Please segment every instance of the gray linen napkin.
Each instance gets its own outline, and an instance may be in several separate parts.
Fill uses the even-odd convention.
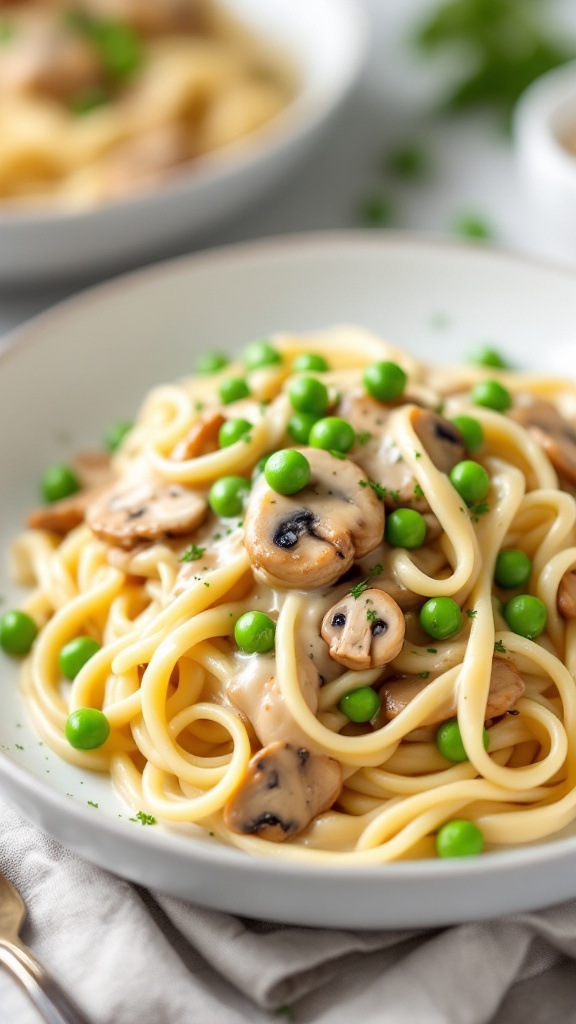
[[[24,895],[29,915],[23,938],[97,1024],[238,1024],[244,1020],[260,1024],[293,1020],[300,1024],[348,1024],[354,1020],[366,1024],[532,1024],[576,1021],[576,901],[541,912],[437,931],[369,932],[287,927],[240,919],[135,887],[69,853],[0,803],[0,868]],[[0,1024],[38,1024],[38,1018],[10,978],[0,970]]]

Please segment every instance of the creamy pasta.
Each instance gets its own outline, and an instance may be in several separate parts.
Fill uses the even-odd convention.
[[[5,204],[87,206],[147,189],[186,168],[193,159],[240,139],[272,120],[288,103],[294,91],[293,75],[284,57],[242,27],[210,0],[10,0],[0,5],[0,198]]]
[[[166,824],[192,823],[250,854],[280,859],[368,864],[404,858],[469,855],[542,839],[560,831],[576,818],[576,504],[575,386],[564,381],[480,366],[428,367],[362,329],[346,327],[304,336],[282,334],[248,347],[245,364],[209,359],[206,373],[152,389],[110,462],[84,456],[68,474],[67,496],[35,511],[12,549],[18,577],[32,587],[21,610],[39,629],[23,668],[23,696],[37,732],[59,756],[86,769],[108,773],[126,803]]]

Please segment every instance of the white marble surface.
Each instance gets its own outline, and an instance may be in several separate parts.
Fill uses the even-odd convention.
[[[357,228],[361,222],[357,210],[367,195],[380,194],[392,200],[393,212],[390,228],[446,236],[459,213],[478,212],[492,225],[497,244],[558,261],[576,263],[576,238],[573,249],[553,236],[547,225],[539,221],[521,188],[510,138],[505,135],[497,118],[480,114],[446,117],[434,112],[451,69],[447,61],[423,61],[409,42],[413,27],[435,0],[356,0],[365,7],[370,23],[370,46],[365,68],[359,84],[315,151],[282,188],[204,241],[206,247],[258,237],[303,231]],[[57,287],[0,288],[0,336],[24,320],[92,282],[73,280]],[[430,173],[422,182],[395,182],[384,170],[386,153],[398,143],[417,140],[429,154]],[[570,0],[551,0],[551,7],[576,27],[576,12]],[[188,251],[199,246],[182,245],[157,257]]]

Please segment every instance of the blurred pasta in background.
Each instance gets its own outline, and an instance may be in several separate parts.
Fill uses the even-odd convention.
[[[0,200],[9,205],[59,205],[82,207],[149,188],[184,168],[191,160],[237,140],[266,124],[287,105],[293,90],[292,72],[283,57],[209,0],[32,0],[0,2]]]

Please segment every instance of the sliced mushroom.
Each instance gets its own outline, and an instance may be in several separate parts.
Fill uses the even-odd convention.
[[[352,457],[365,471],[369,478],[380,484],[385,490],[384,502],[387,508],[410,507],[424,513],[430,511],[426,497],[422,493],[410,468],[404,459],[388,426],[388,420],[395,407],[384,405],[366,396],[354,396],[349,402],[343,401],[342,409],[347,415],[361,440],[365,437],[364,443],[358,442],[354,447]],[[451,422],[433,411],[413,404],[410,415],[412,426],[428,455],[441,472],[449,472],[457,462],[465,457],[465,448],[461,434]]]
[[[81,485],[81,490],[70,496],[32,510],[27,517],[27,526],[31,529],[47,530],[62,536],[79,526],[84,520],[88,505],[97,498],[102,491],[109,486],[112,478],[110,458],[106,453],[95,451],[88,451],[77,454],[72,464]]]
[[[218,448],[218,435],[220,428],[227,420],[219,412],[211,410],[200,418],[190,429],[186,436],[179,441],[170,454],[170,458],[175,461],[184,461],[214,451]]]
[[[509,416],[528,430],[547,455],[558,474],[571,484],[576,486],[576,429],[561,415],[553,404],[545,401],[537,401],[528,405],[518,406],[510,411]]]
[[[576,571],[568,570],[562,577],[559,586],[557,596],[557,604],[558,610],[561,616],[566,619],[576,619]]]
[[[322,622],[321,633],[330,650],[330,656],[340,664],[352,670],[368,669],[383,666],[393,660],[401,651],[405,633],[405,619],[400,607],[388,594],[381,590],[369,588],[356,599],[352,594],[348,594],[328,611]]]
[[[415,407],[411,416],[411,422],[415,432],[421,441],[432,462],[442,473],[449,473],[454,466],[464,458],[466,449],[460,432],[453,423],[431,410]]]
[[[208,507],[205,497],[190,489],[177,484],[143,481],[129,484],[123,482],[107,490],[87,508],[86,521],[96,535],[114,545],[130,550],[143,540],[157,540],[188,533],[201,523],[207,513]]]
[[[288,743],[277,742],[264,747],[249,762],[246,777],[227,802],[224,811],[225,822],[232,831],[242,834],[255,835],[273,842],[281,842],[302,832],[316,816],[331,807],[339,795],[342,787],[342,774],[340,764],[327,756],[313,753],[302,747],[298,748]]]
[[[253,489],[245,517],[245,546],[256,575],[265,582],[283,587],[311,589],[332,584],[350,568],[354,561],[373,550],[382,540],[384,521],[383,505],[366,483],[364,474],[356,464],[347,459],[342,460],[321,449],[306,448],[301,450],[310,462],[311,476],[309,485],[297,494],[284,496],[272,490],[262,475]]]
[[[503,715],[513,707],[524,692],[525,684],[514,664],[506,660],[494,657],[492,661],[491,678],[485,717],[485,721]],[[407,676],[401,679],[388,681],[379,690],[387,720],[395,718],[417,696],[430,684],[416,676]],[[454,698],[446,701],[421,723],[423,727],[438,724],[456,715],[457,703]]]

